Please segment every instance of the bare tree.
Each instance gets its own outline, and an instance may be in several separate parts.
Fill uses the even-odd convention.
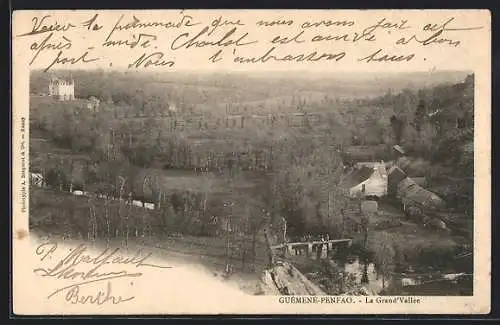
[[[232,219],[233,215],[232,214],[232,210],[235,203],[229,200],[224,203],[224,207],[228,210],[227,215],[224,221],[223,227],[225,236],[225,244],[226,266],[226,273],[232,272],[232,253],[231,249],[232,243],[233,228]]]
[[[109,210],[109,202],[107,198],[105,198],[104,203],[104,217],[106,225],[106,247],[110,247],[111,231],[110,219]]]
[[[97,236],[97,226],[98,228],[95,210],[95,206],[92,199],[88,199],[89,215],[89,224],[88,239],[94,242]]]
[[[394,267],[395,257],[396,253],[394,241],[391,235],[386,232],[382,232],[380,237],[376,237],[374,245],[375,255],[375,265],[378,273],[382,278],[382,285],[384,289],[386,287],[386,283],[392,274]]]
[[[202,198],[201,211],[198,212],[198,217],[201,221],[201,228],[202,226],[201,232],[204,233],[209,219],[207,217],[206,213],[209,196],[211,193],[213,185],[213,181],[211,177],[210,177],[208,173],[205,173],[202,179],[203,180],[202,191]]]

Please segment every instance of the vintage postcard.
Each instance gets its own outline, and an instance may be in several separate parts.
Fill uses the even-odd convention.
[[[13,312],[18,315],[317,314],[485,314],[490,312],[490,229],[491,19],[489,10],[179,10],[57,10],[13,12],[12,42],[13,88],[12,252]]]

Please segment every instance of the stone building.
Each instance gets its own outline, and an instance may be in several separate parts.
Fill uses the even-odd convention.
[[[51,78],[49,85],[49,96],[53,96],[59,100],[75,100],[74,91],[74,80],[68,80],[60,78]]]

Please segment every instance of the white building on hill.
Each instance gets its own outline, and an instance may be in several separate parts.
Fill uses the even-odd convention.
[[[49,85],[49,96],[55,97],[59,100],[75,100],[74,91],[74,80],[69,80],[53,77],[55,78],[51,78]]]

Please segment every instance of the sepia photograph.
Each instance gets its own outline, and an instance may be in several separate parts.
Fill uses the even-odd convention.
[[[20,315],[103,315],[438,314],[482,314],[490,312],[491,252],[490,131],[491,120],[490,13],[486,10],[192,10],[84,10],[16,11],[13,15],[12,255],[13,313]]]
[[[241,290],[254,295],[473,295],[474,73],[466,72],[338,75],[278,73],[253,74],[137,73],[98,70],[54,71],[47,73],[32,70],[30,78],[30,232],[66,239],[75,239],[117,246],[146,247],[166,256],[175,255],[196,262],[211,270],[218,280],[236,283]]]

